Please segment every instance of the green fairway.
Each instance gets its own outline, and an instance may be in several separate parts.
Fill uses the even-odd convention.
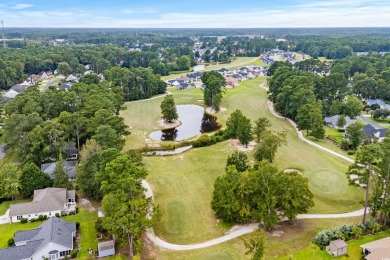
[[[285,223],[270,232],[267,232],[267,237],[265,243],[265,252],[264,259],[283,259],[289,259],[288,256],[293,255],[295,260],[311,259],[312,253],[311,247],[315,248],[311,242],[317,232],[323,229],[335,227],[347,224],[361,223],[361,217],[356,218],[328,219],[311,219],[295,221],[293,225]],[[249,255],[245,255],[245,248],[242,240],[249,236],[248,235],[214,246],[198,250],[184,251],[161,251],[155,252],[158,256],[158,260],[173,259],[222,259],[250,259]],[[353,253],[357,247],[352,244],[356,241],[350,241],[348,252]],[[320,260],[319,256],[326,251],[321,251],[317,248],[315,259]],[[369,241],[361,242],[359,241],[359,245]],[[347,259],[360,259],[350,257]],[[301,255],[305,257],[296,257]],[[332,259],[330,258],[322,258],[325,259]]]
[[[145,161],[150,173],[147,179],[151,183],[155,196],[155,203],[160,206],[162,217],[161,222],[157,231],[158,235],[170,242],[186,244],[200,242],[220,236],[226,230],[219,225],[210,206],[214,182],[217,177],[223,174],[226,160],[228,155],[237,149],[233,141],[229,140],[210,147],[194,149],[179,155],[168,157],[146,157]],[[309,213],[338,213],[352,211],[362,207],[360,203],[363,193],[360,189],[349,186],[345,173],[348,168],[348,163],[341,159],[311,146],[299,139],[295,130],[286,120],[276,118],[268,111],[266,90],[259,87],[260,83],[265,82],[265,77],[243,82],[236,89],[228,89],[221,106],[228,110],[218,114],[218,121],[224,125],[230,113],[236,109],[240,109],[247,116],[253,120],[261,116],[269,118],[273,125],[272,129],[276,131],[286,130],[288,145],[280,148],[275,159],[275,164],[281,169],[295,168],[301,170],[305,176],[309,178],[309,185],[314,195],[315,207],[311,209]],[[132,126],[132,134],[126,142],[126,149],[143,147],[148,134],[157,128],[160,115],[159,105],[162,99],[158,98],[150,101],[127,103],[128,110],[122,113],[127,123]],[[202,104],[202,91],[198,89],[187,91],[172,91],[177,104]],[[250,151],[250,161],[253,158]]]

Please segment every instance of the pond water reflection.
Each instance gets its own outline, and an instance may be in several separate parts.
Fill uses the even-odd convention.
[[[177,112],[180,120],[182,124],[178,127],[173,129],[161,130],[153,132],[148,137],[153,140],[174,141],[181,141],[203,133],[213,132],[219,129],[221,125],[217,123],[217,118],[205,113],[203,107],[195,105],[177,105]]]

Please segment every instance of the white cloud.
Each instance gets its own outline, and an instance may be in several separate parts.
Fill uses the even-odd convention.
[[[135,13],[144,14],[151,14],[156,13],[158,12],[154,9],[150,8],[132,9],[124,8],[126,9],[122,9],[121,12],[127,14],[137,14]]]
[[[17,4],[13,6],[12,9],[19,10],[33,7],[35,5],[27,4]]]

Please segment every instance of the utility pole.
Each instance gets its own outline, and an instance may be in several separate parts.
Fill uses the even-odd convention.
[[[2,30],[3,47],[5,50],[7,47],[5,36],[4,23],[4,22],[5,21],[1,20]]]

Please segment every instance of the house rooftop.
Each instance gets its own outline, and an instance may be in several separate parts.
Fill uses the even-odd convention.
[[[386,238],[381,239],[368,243],[359,246],[361,247],[361,248],[370,250],[370,251],[372,250],[384,248],[390,248],[390,237],[386,237]]]
[[[0,250],[0,259],[15,260],[26,259],[30,259],[32,255],[48,244],[53,243],[69,248],[73,248],[73,234],[76,230],[76,224],[72,222],[68,222],[56,217],[51,217],[51,218],[35,229],[23,231],[19,231],[15,233],[14,238],[16,244],[25,242],[25,244],[4,249]]]
[[[336,240],[329,242],[332,243],[335,247],[339,249],[347,247],[347,245],[345,241],[340,239]]]
[[[390,258],[390,248],[380,248],[375,250],[367,256],[364,258],[367,260],[389,260]]]
[[[111,240],[109,241],[98,243],[98,251],[103,251],[115,248],[114,242],[115,241]]]
[[[34,198],[32,202],[23,203],[17,204],[11,204],[9,214],[10,217],[43,212],[47,212],[59,210],[62,210],[66,202],[70,199],[75,199],[75,191],[73,190],[68,191],[64,188],[45,188],[47,189],[35,190],[34,193]]]

